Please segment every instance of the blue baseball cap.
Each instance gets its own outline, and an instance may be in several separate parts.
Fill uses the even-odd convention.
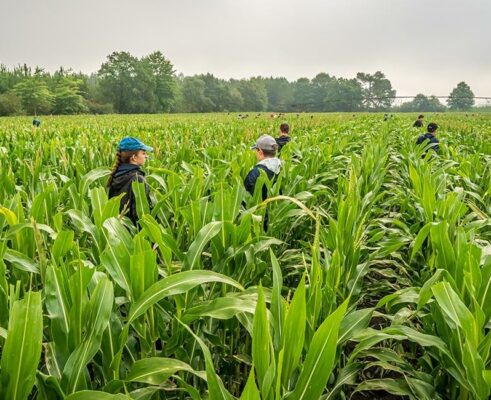
[[[125,137],[119,142],[118,147],[118,151],[129,151],[144,150],[148,152],[154,151],[153,150],[153,148],[144,144],[143,142],[136,138],[132,137]]]

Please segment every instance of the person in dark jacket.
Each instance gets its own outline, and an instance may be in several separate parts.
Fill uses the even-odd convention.
[[[151,208],[151,201],[149,195],[149,187],[146,181],[145,174],[141,168],[144,164],[147,157],[147,153],[153,151],[153,148],[142,143],[139,139],[131,137],[125,137],[120,142],[118,146],[115,164],[112,171],[107,184],[109,191],[108,196],[111,198],[119,195],[125,193],[121,200],[120,207],[120,213],[124,213],[137,227],[138,217],[136,207],[136,203],[132,187],[132,182],[140,182],[145,184],[145,190],[148,202]]]
[[[420,128],[424,126],[424,115],[419,115],[416,121],[414,122],[413,127]]]
[[[427,146],[436,152],[438,152],[440,148],[439,145],[439,141],[436,137],[436,132],[439,126],[435,123],[430,123],[427,127],[427,133],[418,137],[416,144],[419,145],[423,144]],[[423,159],[426,155],[426,152],[422,155]]]
[[[278,138],[276,138],[276,143],[277,143],[279,147],[279,151],[289,142],[291,141],[291,138],[289,134],[290,128],[288,124],[283,122],[280,126],[280,134]]]
[[[251,150],[256,150],[256,155],[258,162],[254,167],[247,175],[244,181],[245,190],[254,196],[254,194],[256,183],[261,174],[261,170],[265,172],[269,180],[275,182],[278,177],[281,170],[281,161],[276,157],[279,146],[274,138],[269,135],[262,135],[251,148]],[[267,186],[263,185],[261,189],[262,190],[261,197],[263,201],[267,199],[268,195],[267,190]],[[267,231],[269,219],[267,212],[265,215],[263,226],[265,231]]]

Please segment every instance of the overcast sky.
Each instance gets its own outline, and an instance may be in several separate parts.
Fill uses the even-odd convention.
[[[291,80],[301,77],[313,77],[319,72],[350,78],[360,71],[367,72],[384,71],[399,95],[429,94],[446,95],[463,79],[470,85],[476,96],[491,96],[491,0],[228,0],[0,0],[0,62],[10,67],[22,63],[41,66],[52,72],[61,65],[88,73],[97,71],[110,52],[125,50],[139,57],[159,49],[174,65],[177,72],[187,75],[210,72],[221,78],[239,78],[255,76],[283,76]]]

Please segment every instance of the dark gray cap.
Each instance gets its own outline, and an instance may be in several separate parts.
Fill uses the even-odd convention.
[[[252,146],[251,145],[251,150],[258,148],[262,150],[270,151],[274,151],[279,147],[276,141],[272,136],[265,134],[263,135],[257,139],[256,143]]]

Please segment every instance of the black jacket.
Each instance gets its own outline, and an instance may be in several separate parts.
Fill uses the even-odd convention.
[[[429,133],[425,133],[425,134],[418,137],[416,144],[419,145],[427,141],[429,141],[430,146],[429,147],[435,151],[438,152],[440,148],[439,145],[439,141],[433,134]],[[425,143],[426,146],[429,143]]]
[[[254,168],[248,173],[244,181],[244,185],[246,190],[253,196],[257,180],[261,174],[260,170],[263,170],[266,174],[269,180],[273,180],[275,183],[279,175],[280,174],[275,174],[275,172],[271,170],[264,165],[260,164],[256,164]],[[262,189],[262,201],[266,200],[268,196],[268,190],[266,184],[263,184]],[[264,218],[263,225],[265,232],[267,232],[269,223],[269,216],[266,211]]]
[[[252,195],[254,195],[254,191],[256,182],[260,175],[260,170],[264,171],[269,179],[275,182],[278,176],[273,171],[269,170],[265,165],[257,164],[248,174],[245,179],[244,182],[245,189]],[[267,186],[263,184],[262,191],[262,201],[266,200],[267,196]]]
[[[150,209],[152,206],[149,194],[149,187],[146,181],[145,174],[140,168],[139,166],[131,164],[124,164],[120,165],[113,178],[111,186],[109,188],[109,198],[110,198],[120,195],[121,193],[125,193],[121,200],[120,207],[120,214],[126,207],[126,216],[128,216],[135,226],[137,225],[138,217],[136,207],[136,203],[134,194],[132,190],[132,182],[141,182],[145,184],[145,190]]]
[[[289,136],[279,136],[279,137],[275,139],[279,147],[279,151],[281,151],[281,150],[285,145],[291,141],[291,137]]]

